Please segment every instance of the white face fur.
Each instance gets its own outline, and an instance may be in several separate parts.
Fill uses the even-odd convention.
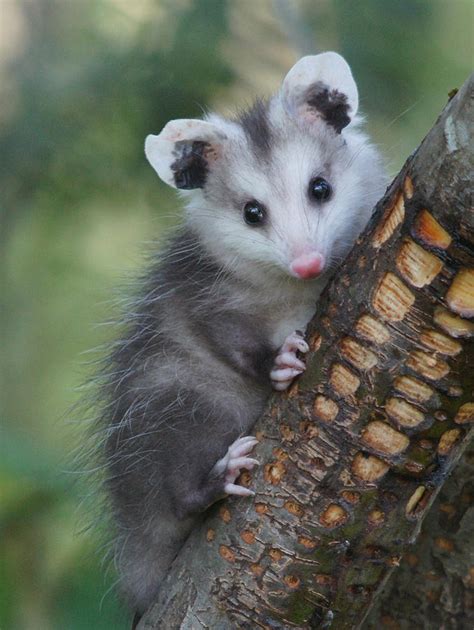
[[[366,136],[357,129],[356,115],[358,104],[357,89],[347,63],[335,52],[302,58],[289,72],[279,93],[268,102],[257,102],[253,108],[231,121],[212,114],[205,120],[179,120],[168,123],[159,135],[147,137],[145,148],[149,161],[165,182],[183,190],[187,203],[186,221],[200,237],[202,243],[222,264],[239,274],[254,280],[315,278],[323,274],[345,257],[370,215],[373,205],[382,194],[385,180],[381,158]]]

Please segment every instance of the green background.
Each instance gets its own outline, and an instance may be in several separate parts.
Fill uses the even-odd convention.
[[[113,323],[121,313],[118,297],[144,262],[146,253],[179,218],[179,204],[172,191],[160,183],[143,156],[143,139],[148,132],[157,133],[170,118],[199,116],[204,108],[217,108],[224,113],[245,105],[254,95],[271,93],[299,55],[335,49],[348,59],[359,86],[361,107],[374,140],[380,145],[393,175],[429,129],[453,88],[459,86],[470,72],[473,58],[472,42],[473,4],[461,0],[441,1],[391,0],[194,0],[16,0],[0,0],[0,183],[2,300],[0,479],[0,629],[117,629],[130,627],[127,615],[119,606],[112,587],[116,578],[96,526],[89,528],[91,505],[97,502],[93,481],[77,473],[76,452],[84,449],[88,413],[73,408],[80,399],[92,396],[82,387],[105,343],[114,336]],[[100,507],[91,520],[103,521]]]

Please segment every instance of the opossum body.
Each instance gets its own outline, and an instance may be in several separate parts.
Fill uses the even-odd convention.
[[[104,410],[101,422],[106,429],[105,457],[109,472],[107,486],[117,526],[116,560],[124,592],[131,607],[141,614],[152,602],[169,565],[206,508],[228,494],[249,495],[251,491],[234,483],[240,471],[258,464],[250,454],[257,441],[247,434],[263,409],[272,387],[282,390],[305,368],[301,357],[308,347],[298,330],[304,330],[329,275],[348,252],[369,217],[373,206],[383,191],[385,179],[381,160],[357,122],[358,92],[347,63],[335,52],[302,58],[287,75],[278,94],[268,101],[258,101],[250,110],[230,120],[213,114],[202,120],[177,120],[169,122],[158,136],[147,136],[145,154],[163,181],[183,191],[186,209],[183,225],[149,272],[142,295],[127,318],[126,334],[111,355],[110,377],[103,390]]]

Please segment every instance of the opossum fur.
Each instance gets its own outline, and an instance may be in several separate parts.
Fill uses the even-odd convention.
[[[124,337],[112,349],[100,391],[102,410],[99,427],[106,436],[101,453],[108,471],[105,483],[115,522],[115,550],[121,586],[131,608],[142,614],[156,596],[162,579],[182,544],[208,506],[225,496],[225,457],[229,446],[238,438],[249,434],[272,389],[270,373],[283,342],[295,329],[303,330],[314,312],[319,294],[369,219],[372,207],[384,190],[385,176],[381,157],[360,127],[357,89],[348,65],[336,52],[302,58],[288,73],[279,92],[270,100],[259,100],[248,110],[228,119],[212,113],[201,120],[177,120],[169,122],[159,135],[146,138],[146,155],[163,181],[180,190],[185,204],[184,220],[163,252],[155,254],[139,297],[126,317]],[[249,204],[252,222],[246,221]]]

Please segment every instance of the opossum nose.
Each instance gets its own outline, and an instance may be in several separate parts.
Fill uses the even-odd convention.
[[[322,254],[314,252],[312,253],[308,253],[301,255],[292,262],[290,266],[290,270],[293,275],[298,278],[305,279],[315,278],[323,271],[324,265],[324,258]]]

